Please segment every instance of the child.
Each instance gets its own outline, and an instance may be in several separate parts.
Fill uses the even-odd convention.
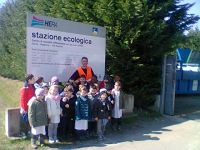
[[[63,138],[66,138],[67,133],[68,134],[72,136],[74,135],[74,131],[75,117],[75,104],[76,98],[73,94],[73,89],[70,87],[65,87],[64,92],[64,96],[61,101],[60,104],[60,105],[62,109],[62,113],[61,122],[60,126],[61,136],[63,136]]]
[[[94,104],[97,100],[99,96],[98,87],[94,84],[95,85],[91,85],[90,88],[90,92],[88,94],[88,98],[90,99],[91,109],[93,113],[93,106]],[[91,120],[89,120],[88,125],[88,129],[90,136],[96,136],[97,131],[96,126],[97,128],[97,124],[95,120],[93,114]]]
[[[65,96],[64,89],[67,87],[71,88],[73,91],[73,95],[76,95],[76,93],[75,93],[73,85],[69,82],[66,82],[66,83],[62,92],[61,94],[60,92],[60,96],[63,98]]]
[[[91,101],[94,101],[96,98],[97,100],[97,98],[99,95],[98,88],[96,84],[94,84],[90,86],[90,90],[89,91],[88,96]]]
[[[61,108],[60,107],[60,101],[61,97],[59,96],[58,87],[57,85],[51,85],[50,90],[49,88],[49,92],[45,99],[47,103],[47,107],[49,122],[48,130],[49,142],[51,144],[56,142],[57,144],[59,141],[57,137],[57,130],[58,124],[60,121]]]
[[[111,89],[107,89],[107,98],[110,103],[111,103],[111,107],[113,111],[114,105],[115,101],[114,103],[114,98],[112,94],[112,89],[110,88]]]
[[[63,87],[62,82],[60,82],[57,76],[53,76],[51,79],[50,84],[49,82],[50,87],[52,85],[57,85],[58,86],[58,90],[59,94],[62,93],[63,89]]]
[[[95,84],[98,84],[98,80],[96,75],[93,75],[90,82],[89,81],[90,85],[97,83]]]
[[[115,75],[113,80],[111,82],[111,87],[114,88],[115,82],[119,81],[122,86],[122,82],[121,79],[119,75]]]
[[[44,90],[45,96],[47,96],[48,95],[49,87],[47,83],[45,83],[42,87]]]
[[[86,79],[85,75],[81,75],[78,83],[77,82],[77,86],[75,88],[75,92],[77,92],[79,88],[80,85],[82,85],[86,87],[88,91],[90,87],[89,88],[89,84],[86,80]]]
[[[107,99],[107,94],[105,89],[100,89],[100,95],[97,101],[94,105],[94,115],[95,119],[97,122],[97,132],[99,140],[100,141],[102,141],[104,138],[104,134],[106,127],[106,125],[111,118],[111,107],[110,103]]]
[[[26,75],[24,85],[20,90],[20,110],[21,118],[19,119],[22,119],[20,127],[23,128],[25,133],[24,133],[27,137],[30,131],[30,126],[28,122],[28,105],[27,105],[30,99],[34,96],[35,96],[35,90],[34,85],[35,81],[34,76],[35,75],[30,74]]]
[[[76,119],[75,124],[75,128],[80,140],[86,139],[85,138],[87,134],[88,125],[88,121],[91,117],[90,118],[91,114],[90,101],[87,95],[88,92],[86,87],[84,85],[80,90],[80,96],[77,98],[75,108],[75,115]]]
[[[108,90],[109,89],[112,87],[111,78],[107,75],[105,75],[103,79],[104,80],[100,82],[99,86],[100,88],[104,88]]]
[[[122,114],[122,110],[124,107],[124,94],[121,90],[121,84],[118,80],[116,83],[115,81],[114,89],[112,90],[112,94],[114,98],[114,106],[112,114],[113,119],[112,120],[112,126],[113,130],[117,130],[115,129],[120,130],[121,128],[121,122]]]
[[[49,88],[48,83],[44,83],[42,86],[43,90],[44,88],[44,92],[45,98],[48,94]],[[45,127],[46,135],[47,138],[48,136],[48,123]]]
[[[59,84],[59,80],[57,76],[54,76],[51,78],[50,85],[58,85]]]
[[[44,79],[43,77],[38,77],[37,80],[36,80],[34,85],[35,89],[40,88],[42,88],[43,83]]]
[[[81,88],[85,87],[85,86],[80,84],[79,86],[79,90],[76,92],[76,96],[77,98],[81,96],[80,95]]]
[[[31,142],[33,148],[37,148],[36,141],[39,136],[39,140],[41,147],[44,143],[43,137],[45,134],[45,125],[49,124],[48,123],[47,113],[47,109],[46,102],[44,100],[44,90],[40,88],[38,88],[37,90],[36,88],[35,95],[37,96],[32,97],[28,104],[28,115],[29,123],[31,127],[31,131],[32,135]]]

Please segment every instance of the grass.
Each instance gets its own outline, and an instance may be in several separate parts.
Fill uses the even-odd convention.
[[[143,111],[139,113],[139,117],[145,119],[150,119],[157,118],[161,117],[161,114],[157,112],[150,110],[146,111]]]
[[[15,107],[19,107],[20,98],[19,91],[22,86],[23,86],[23,82],[15,80],[5,79],[7,78],[0,77],[0,102],[0,146],[0,150],[9,150],[18,149],[16,150],[30,149],[30,139],[11,140],[6,137],[5,134],[5,112],[6,108]],[[137,111],[135,112],[130,114],[126,117],[123,119],[123,123],[128,124],[134,123],[135,122],[139,119],[150,119],[157,118],[161,116],[160,114],[152,111]],[[60,143],[62,144],[55,146],[58,148],[62,145],[66,145],[66,143]],[[44,147],[42,148],[38,148],[41,149],[47,149],[50,147]]]
[[[19,106],[19,99],[20,101],[19,90],[21,86],[22,88],[23,83],[19,81],[15,80],[5,79],[7,78],[0,77],[0,83],[1,81],[0,88],[1,88],[0,93],[0,98],[5,100],[3,101],[2,99],[0,102],[0,107],[1,105],[13,107]]]
[[[6,108],[15,107],[19,107],[19,103],[20,99],[19,92],[20,87],[22,87],[23,83],[19,81],[15,80],[11,80],[4,78],[0,77],[0,98],[0,108],[1,106],[0,113],[0,149],[3,150],[11,150],[15,149],[20,150],[26,149],[30,142],[30,140],[10,140],[6,137],[5,132],[5,112]]]

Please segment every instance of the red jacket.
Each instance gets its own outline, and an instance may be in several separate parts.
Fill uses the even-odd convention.
[[[28,87],[22,87],[20,90],[20,106],[26,113],[28,110],[28,108],[27,104],[30,99],[34,96],[35,96],[35,89],[33,85],[28,85]]]
[[[105,84],[104,80],[100,82],[99,86],[100,90],[101,88],[105,88]]]

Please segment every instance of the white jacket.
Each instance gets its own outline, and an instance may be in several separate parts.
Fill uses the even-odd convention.
[[[50,95],[47,95],[45,99],[47,103],[47,107],[48,117],[50,119],[50,123],[59,123],[60,121],[60,115],[62,111],[61,110],[60,104],[60,100],[56,100],[52,99]]]

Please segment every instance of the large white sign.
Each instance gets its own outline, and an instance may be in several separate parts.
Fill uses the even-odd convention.
[[[27,17],[27,73],[30,73],[36,76],[40,76],[44,77],[45,81],[49,81],[52,76],[58,76],[60,81],[67,81],[73,73],[81,64],[81,59],[83,56],[88,57],[89,63],[88,65],[92,67],[94,72],[97,76],[100,81],[103,77],[105,72],[105,49],[106,45],[105,32],[106,34],[105,28],[91,25],[53,18],[46,17],[42,16],[37,16],[32,14],[28,14]]]

